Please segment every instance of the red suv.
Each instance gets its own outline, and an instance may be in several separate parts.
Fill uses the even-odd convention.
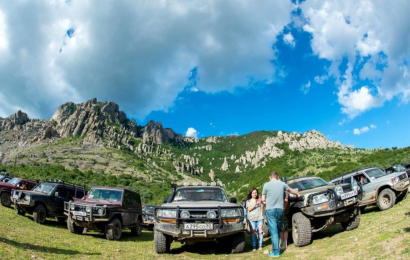
[[[4,183],[5,182],[0,182],[0,198],[1,204],[5,207],[9,207],[12,203],[10,198],[11,194],[11,190],[30,190],[36,186],[36,182],[30,180],[18,178],[14,178],[9,181],[10,182]]]

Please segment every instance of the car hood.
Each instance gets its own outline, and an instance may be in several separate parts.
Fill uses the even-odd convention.
[[[223,207],[239,207],[239,206],[233,203],[228,202],[208,201],[185,201],[183,202],[177,202],[167,203],[160,205],[163,207],[171,207],[190,208],[217,208],[218,206]]]
[[[299,191],[299,194],[304,195],[308,194],[317,193],[323,191],[324,191],[330,188],[331,189],[335,189],[333,188],[337,185],[333,184],[329,184],[329,185],[319,187],[312,189],[305,190]],[[347,185],[343,185],[341,186],[345,186]]]
[[[407,172],[406,171],[403,171],[399,172],[394,172],[381,177],[374,180],[373,181],[377,180],[378,181],[390,180],[395,177],[399,176],[403,174],[407,174]]]
[[[9,183],[0,182],[0,188],[16,189],[17,189],[17,186],[9,184]]]
[[[39,192],[27,190],[24,190],[23,193],[29,195],[44,196],[51,196],[40,192]]]
[[[118,207],[122,205],[122,203],[120,202],[116,202],[104,200],[99,200],[91,199],[87,198],[86,200],[78,199],[74,199],[74,203],[76,204],[80,204],[86,206],[101,206],[114,207]]]

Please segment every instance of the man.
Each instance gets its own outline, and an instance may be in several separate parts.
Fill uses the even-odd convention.
[[[280,257],[279,240],[279,232],[281,225],[283,215],[284,203],[284,192],[288,191],[298,197],[300,197],[299,193],[292,189],[286,184],[280,181],[278,173],[275,171],[271,172],[269,177],[270,181],[264,184],[262,195],[262,201],[266,203],[266,210],[265,212],[269,230],[271,235],[272,247],[272,252],[268,254],[271,257]]]

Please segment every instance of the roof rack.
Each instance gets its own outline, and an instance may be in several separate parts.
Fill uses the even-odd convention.
[[[220,181],[216,181],[218,182],[212,182],[208,184],[207,182],[183,182],[183,186],[185,187],[192,186],[209,186],[213,187],[217,186],[221,187],[226,186]]]
[[[56,179],[46,179],[46,182],[51,183],[56,183],[66,185],[77,187],[83,187],[83,185],[78,185],[73,183],[62,181],[64,180]]]

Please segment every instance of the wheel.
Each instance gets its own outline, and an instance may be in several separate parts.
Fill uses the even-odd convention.
[[[300,247],[308,245],[311,243],[312,233],[311,224],[309,220],[300,212],[296,213],[292,216],[292,236],[295,246]]]
[[[396,200],[396,196],[394,192],[391,189],[387,188],[383,190],[382,190],[379,195],[377,204],[380,210],[385,210],[389,209],[394,206]]]
[[[67,222],[67,227],[71,233],[78,234],[82,234],[83,230],[83,227],[76,225],[72,218],[70,217],[68,217]]]
[[[242,232],[232,235],[231,252],[232,253],[240,253],[244,251],[245,245],[245,233],[243,232]]]
[[[357,228],[359,226],[361,217],[361,212],[362,211],[358,210],[356,215],[355,215],[347,221],[341,223],[342,228],[347,231],[353,230]]]
[[[162,233],[157,231],[154,231],[154,248],[156,253],[161,254],[167,253],[170,251],[171,239]]]
[[[122,233],[122,226],[121,221],[117,218],[113,218],[106,226],[106,238],[109,240],[120,240]]]
[[[25,215],[25,212],[21,210],[20,211],[15,203],[14,206],[14,207],[16,214],[23,216]]]
[[[40,224],[44,224],[46,221],[46,217],[47,215],[45,206],[42,204],[38,204],[35,208],[33,212],[33,217],[34,221]]]
[[[396,202],[400,202],[406,199],[408,194],[408,193],[407,189],[406,191],[402,193],[402,194],[397,197]]]
[[[140,219],[138,219],[135,227],[130,228],[131,232],[132,235],[139,236],[142,234],[142,223]]]
[[[6,192],[3,192],[0,196],[0,198],[2,206],[6,207],[10,207],[11,203],[10,196],[10,194]]]

